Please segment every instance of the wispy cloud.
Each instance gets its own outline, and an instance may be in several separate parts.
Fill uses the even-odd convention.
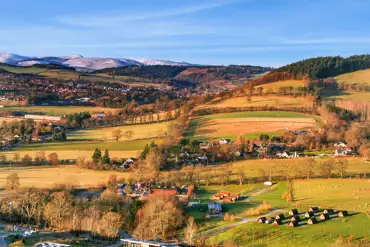
[[[102,27],[115,25],[128,22],[132,22],[165,18],[184,15],[189,14],[197,13],[203,11],[221,7],[233,4],[242,0],[215,0],[205,3],[197,3],[196,5],[184,6],[179,6],[176,8],[169,9],[165,9],[160,11],[155,11],[136,13],[105,14],[107,13],[102,14],[79,16],[71,16],[57,17],[56,20],[61,23],[73,26],[86,27]]]
[[[333,37],[329,38],[325,38],[307,39],[302,39],[296,40],[292,39],[286,40],[281,42],[281,44],[290,45],[306,45],[327,44],[370,44],[370,37]]]

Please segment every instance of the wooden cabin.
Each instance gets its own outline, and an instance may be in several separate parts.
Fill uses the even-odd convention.
[[[338,215],[338,217],[347,217],[348,215],[348,211],[340,211]]]
[[[317,224],[317,219],[314,217],[310,218],[307,222],[307,224],[313,225],[311,224]]]
[[[293,215],[295,216],[291,217],[290,222],[299,222],[300,221],[300,217],[297,215]]]
[[[312,212],[306,212],[304,216],[306,217],[304,218],[310,218],[315,215],[314,214],[313,212]]]
[[[321,220],[326,220],[330,219],[329,214],[325,213],[323,214],[321,214],[320,217]]]
[[[284,214],[280,214],[276,216],[276,219],[279,220],[284,220],[285,218]]]
[[[298,226],[298,222],[296,221],[291,222],[289,223],[289,227],[297,227]]]
[[[266,217],[260,217],[257,221],[258,224],[266,224],[264,223],[268,220],[267,219]]]
[[[282,221],[281,220],[277,220],[277,219],[272,223],[275,225],[282,225]]]
[[[289,215],[292,216],[300,214],[299,213],[297,209],[292,209],[289,211]]]
[[[324,212],[324,214],[330,214],[334,213],[334,210],[332,209],[325,209]]]
[[[317,213],[319,211],[319,207],[311,207],[308,212]]]

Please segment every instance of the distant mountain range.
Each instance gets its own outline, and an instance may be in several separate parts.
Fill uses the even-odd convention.
[[[190,66],[193,65],[185,62],[178,62],[166,60],[146,59],[137,59],[115,58],[86,58],[80,55],[75,55],[59,57],[33,57],[23,56],[15,54],[5,53],[0,53],[0,63],[4,63],[9,64],[15,66],[31,66],[37,64],[54,64],[66,66],[71,67],[78,69],[93,70],[98,70],[108,68],[112,68],[137,65],[135,66],[145,65],[149,66],[156,65],[181,66]]]

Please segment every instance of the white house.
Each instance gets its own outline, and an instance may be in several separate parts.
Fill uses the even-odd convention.
[[[265,180],[264,185],[268,186],[272,186],[273,184],[274,183],[270,181],[266,181]]]

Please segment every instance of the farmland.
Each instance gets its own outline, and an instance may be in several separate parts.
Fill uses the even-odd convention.
[[[245,97],[239,97],[222,100],[218,98],[214,100],[207,104],[198,106],[196,109],[213,108],[225,108],[232,107],[236,108],[249,107],[254,107],[267,106],[279,108],[294,107],[312,107],[313,104],[311,99],[302,97],[298,97],[280,96],[268,95],[270,96],[253,96],[249,102]]]
[[[306,86],[306,81],[302,80],[287,80],[283,81],[278,81],[265,84],[256,87],[261,87],[263,88],[263,92],[268,93],[279,92],[279,88],[284,87],[294,87],[292,88],[298,87],[302,87]]]
[[[339,92],[331,92],[328,90],[323,92],[323,95],[326,100],[354,100],[358,102],[370,102],[370,92],[355,92],[349,91]]]
[[[97,185],[104,184],[107,180],[110,175],[115,174],[120,178],[126,176],[126,173],[120,173],[112,171],[98,171],[83,169],[81,169],[75,166],[67,166],[45,167],[24,167],[16,167],[8,168],[0,167],[0,187],[3,187],[5,183],[5,179],[11,172],[16,172],[20,178],[21,187],[30,188],[32,187],[37,188],[52,188],[58,185],[62,184],[67,186],[72,185],[76,186],[85,185]]]
[[[111,108],[87,106],[67,106],[69,107],[63,106],[26,106],[22,107],[7,107],[1,108],[0,112],[1,111],[6,111],[30,113],[31,114],[36,113],[40,114],[56,116],[60,116],[77,113],[81,112],[98,113],[104,112],[105,113],[116,113],[120,110],[119,109]]]
[[[370,69],[366,69],[368,70],[360,70],[355,72],[342,74],[342,75],[337,76],[336,79],[338,83],[350,84],[359,83],[365,83],[370,84]]]
[[[239,112],[233,113],[216,114],[194,118],[190,125],[190,130],[188,134],[191,138],[198,139],[225,138],[235,139],[239,135],[244,135],[250,138],[258,136],[261,134],[279,135],[288,130],[307,128],[314,127],[317,122],[314,116],[299,113],[287,112]]]
[[[76,159],[79,157],[85,157],[90,158],[96,148],[102,149],[103,150],[108,149],[112,158],[114,157],[121,158],[137,157],[138,155],[148,143],[154,141],[159,144],[161,143],[167,129],[167,126],[172,122],[163,122],[161,123],[156,123],[143,125],[139,125],[115,127],[91,129],[70,130],[67,134],[67,141],[61,142],[33,143],[21,146],[10,152],[4,152],[8,159],[12,159],[15,153],[19,153],[22,157],[27,154],[34,158],[39,151],[44,151],[48,154],[55,151],[59,156],[60,159]],[[126,132],[131,132],[130,138],[124,137],[117,141],[115,141],[111,133],[119,129],[123,135]]]

